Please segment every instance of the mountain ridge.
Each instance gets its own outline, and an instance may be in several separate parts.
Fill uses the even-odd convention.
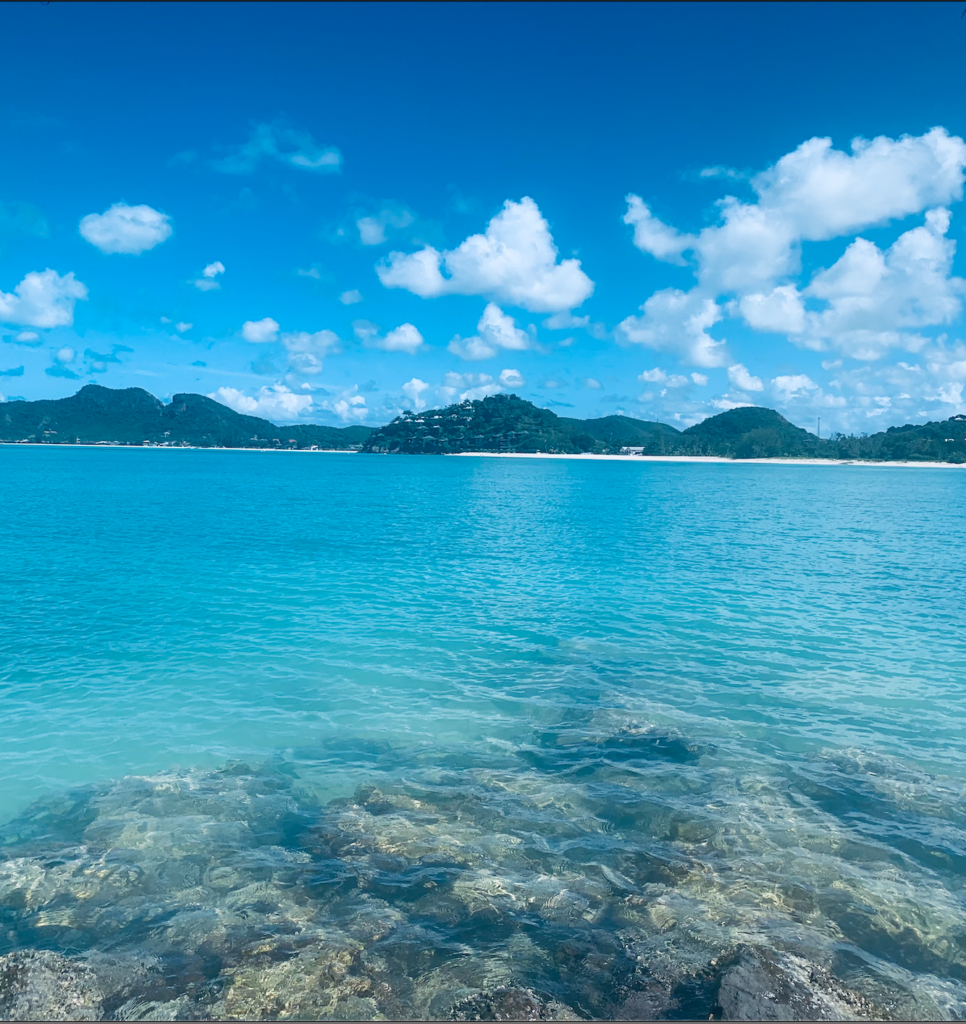
[[[836,435],[823,439],[793,424],[775,410],[750,405],[725,411],[681,431],[667,424],[617,415],[584,420],[559,416],[517,396],[502,394],[418,412],[405,412],[383,427],[332,427],[316,424],[276,425],[265,419],[237,412],[206,396],[179,392],[167,405],[142,388],[114,389],[90,383],[65,399],[0,402],[0,441],[9,443],[158,445],[169,446],[343,450],[396,454],[439,454],[470,452],[616,453],[628,448],[640,455],[709,455],[733,458],[811,458],[966,463],[966,415],[920,425],[906,424],[863,437]]]

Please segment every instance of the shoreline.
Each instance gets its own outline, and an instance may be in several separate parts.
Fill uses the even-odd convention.
[[[719,456],[644,456],[584,453],[454,452],[442,454],[446,457],[467,457],[529,459],[558,459],[629,462],[636,463],[680,463],[832,466],[854,466],[904,468],[931,468],[966,469],[966,463],[958,463],[931,461],[915,461],[843,459],[823,459],[782,457],[751,459],[738,459]],[[226,451],[239,452],[358,455],[388,453],[367,453],[344,449],[245,448],[221,446],[161,445],[144,445],[101,443],[63,443],[0,441],[0,447],[85,448],[139,450],[194,451]]]
[[[751,459],[736,459],[719,456],[644,456],[585,453],[566,454],[548,453],[516,453],[461,452],[447,453],[447,457],[478,457],[601,460],[646,463],[654,462],[671,463],[757,464],[827,466],[859,466],[903,468],[937,468],[966,469],[966,463],[956,463],[929,461],[882,461],[839,459],[819,459],[782,457]]]

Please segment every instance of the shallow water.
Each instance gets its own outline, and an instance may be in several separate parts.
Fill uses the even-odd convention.
[[[885,1016],[966,1019],[966,646],[962,592],[966,475],[941,469],[381,457],[289,453],[0,447],[3,619],[0,647],[0,952],[49,948],[99,970],[108,1012],[117,1016],[445,1017],[475,993],[516,985],[585,1017],[721,1015],[721,973],[752,949],[802,958]]]

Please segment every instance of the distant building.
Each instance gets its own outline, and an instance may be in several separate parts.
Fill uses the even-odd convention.
[[[645,449],[642,447],[625,446],[620,448],[620,454],[625,455],[636,455],[638,456],[643,455]]]

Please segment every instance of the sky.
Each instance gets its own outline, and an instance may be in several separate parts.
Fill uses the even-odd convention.
[[[191,391],[274,421],[381,425],[399,414],[505,391],[567,416],[627,415],[683,427],[738,405],[767,405],[810,431],[860,433],[966,413],[964,178],[966,171],[966,22],[962,1],[930,4],[123,4],[0,3],[0,396],[5,400],[65,397],[87,383],[143,388],[163,399]]]

